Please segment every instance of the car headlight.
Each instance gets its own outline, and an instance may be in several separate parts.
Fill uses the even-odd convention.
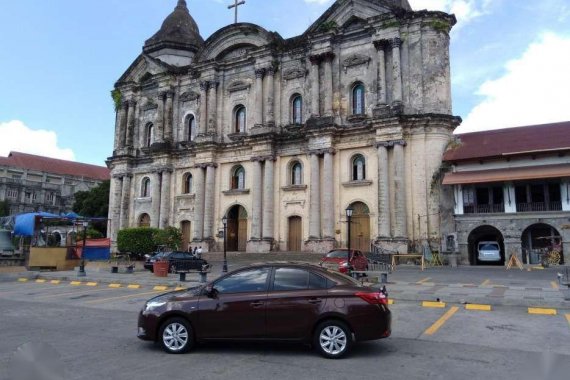
[[[340,265],[340,267],[345,268],[349,266],[350,265],[346,262],[342,262]]]
[[[167,302],[165,301],[150,301],[145,304],[145,311],[151,311],[160,307],[164,306]]]

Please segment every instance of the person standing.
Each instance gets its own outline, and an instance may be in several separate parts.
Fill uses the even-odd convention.
[[[195,254],[198,259],[201,259],[202,255],[202,248],[203,247],[199,246],[196,252],[196,254]]]

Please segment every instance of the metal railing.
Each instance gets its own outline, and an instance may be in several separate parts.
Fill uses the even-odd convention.
[[[503,203],[499,203],[501,204],[493,204],[471,205],[464,205],[464,213],[466,214],[484,213],[503,213],[505,212],[505,208]]]
[[[531,212],[554,211],[562,211],[562,201],[556,202],[539,202],[521,203],[517,203],[517,212]]]

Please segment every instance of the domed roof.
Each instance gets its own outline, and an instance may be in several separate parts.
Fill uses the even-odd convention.
[[[178,3],[174,10],[164,21],[159,31],[149,39],[145,43],[143,50],[146,54],[155,51],[168,47],[185,50],[190,50],[197,51],[203,45],[204,41],[200,35],[198,26],[190,14],[185,0],[178,0]]]

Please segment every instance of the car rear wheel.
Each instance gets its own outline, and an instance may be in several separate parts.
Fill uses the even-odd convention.
[[[189,322],[182,318],[173,318],[168,320],[162,325],[159,336],[161,345],[167,353],[176,354],[180,354],[188,352],[194,345],[194,341],[193,330]]]
[[[320,324],[315,331],[314,341],[314,345],[322,356],[333,359],[340,358],[346,355],[349,351],[352,344],[351,331],[345,323],[334,320],[326,321]]]

